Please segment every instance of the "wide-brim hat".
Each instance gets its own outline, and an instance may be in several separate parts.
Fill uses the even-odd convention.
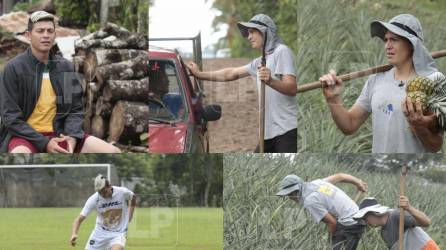
[[[378,216],[386,214],[390,209],[389,207],[384,206],[380,205],[376,199],[372,197],[367,197],[361,202],[359,207],[359,211],[357,212],[353,215],[353,219],[357,220],[362,219],[366,216],[367,213],[372,212]]]
[[[302,179],[299,177],[295,175],[288,175],[282,180],[281,185],[281,190],[275,194],[278,196],[284,196],[288,195],[293,192],[297,190],[300,190],[303,183]]]
[[[276,32],[276,27],[272,19],[268,16],[264,14],[258,14],[253,17],[247,22],[238,22],[237,25],[243,37],[248,37],[248,29],[251,28],[256,29],[262,32],[262,34],[266,34],[264,33],[269,29],[270,29],[274,32]]]
[[[410,40],[410,38],[416,37],[423,41],[424,39],[421,24],[418,19],[414,16],[409,14],[401,14],[394,17],[389,22],[377,21],[373,21],[371,24],[371,36],[374,37],[376,36],[384,40],[384,37],[387,30],[398,35],[406,38]]]

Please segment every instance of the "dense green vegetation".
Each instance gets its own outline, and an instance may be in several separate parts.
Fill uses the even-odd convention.
[[[434,166],[444,175],[446,169],[442,166],[445,161],[443,157],[437,157],[425,158],[414,155],[394,156],[390,155],[326,154],[268,155],[264,157],[253,154],[246,155],[224,155],[224,162],[224,241],[225,249],[289,249],[316,250],[329,248],[326,227],[323,223],[316,224],[301,206],[287,199],[280,198],[274,195],[280,188],[280,182],[287,174],[295,174],[309,181],[329,176],[341,172],[350,174],[367,182],[369,188],[366,195],[376,197],[380,203],[393,208],[397,207],[399,192],[400,167],[403,162],[409,165],[409,171],[406,181],[406,194],[410,201],[411,205],[426,213],[431,219],[431,226],[424,230],[441,246],[446,246],[446,229],[443,225],[446,221],[446,202],[443,198],[446,194],[446,185],[431,182],[421,176],[423,171]],[[369,228],[363,235],[358,249],[386,249],[377,228]],[[350,184],[336,184],[351,197],[355,197],[357,193],[356,187]]]
[[[441,14],[446,10],[445,1],[414,1],[410,0],[400,1],[339,1],[324,0],[318,1],[298,0],[297,23],[298,28],[296,58],[299,78],[298,83],[313,82],[331,69],[335,69],[339,74],[346,73],[378,65],[387,63],[383,47],[383,43],[379,38],[370,38],[370,23],[374,20],[382,20],[387,21],[394,16],[403,13],[409,13],[418,17],[423,27],[426,47],[431,51],[445,49],[444,44],[446,39],[445,16]],[[299,143],[299,151],[322,152],[371,152],[372,135],[370,118],[355,135],[345,136],[337,129],[328,110],[325,100],[320,90],[315,90],[299,95],[298,101],[299,107],[298,119]],[[362,78],[347,83],[342,95],[343,102],[346,107],[349,107],[355,102],[367,78]],[[441,72],[446,72],[446,58],[436,60],[438,68]]]
[[[296,16],[298,5],[298,0],[283,0],[279,1],[261,0],[245,0],[241,1],[233,0],[215,0],[213,6],[217,10],[221,11],[221,15],[217,16],[214,20],[213,25],[216,28],[222,24],[228,25],[229,29],[226,37],[222,38],[217,46],[219,48],[229,47],[231,50],[231,57],[246,57],[250,58],[258,56],[258,51],[252,50],[246,39],[242,37],[237,27],[237,22],[243,21],[247,21],[256,14],[262,13],[268,15],[274,20],[276,25],[278,28],[278,34],[291,49],[297,51],[297,34]]]
[[[115,168],[120,179],[128,180],[132,177],[138,177],[143,178],[141,183],[135,187],[134,193],[166,195],[172,195],[181,199],[181,206],[211,206],[218,207],[222,205],[222,194],[223,170],[222,155],[217,154],[209,155],[180,154],[176,155],[122,154],[89,154],[69,155],[47,154],[17,155],[5,154],[0,156],[0,164],[63,164],[92,163],[110,163]],[[140,197],[142,202],[150,202],[150,197]],[[174,201],[170,206],[177,206]]]

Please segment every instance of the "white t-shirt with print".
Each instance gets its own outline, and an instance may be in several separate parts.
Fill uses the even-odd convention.
[[[287,96],[266,85],[265,88],[265,124],[264,139],[267,140],[282,135],[291,130],[297,128],[297,96]],[[274,49],[273,53],[266,55],[266,66],[271,72],[271,77],[276,80],[285,75],[289,75],[296,76],[294,55],[291,49],[285,45],[281,44]],[[257,74],[258,67],[261,67],[261,57],[255,59],[248,64],[244,66],[250,75],[256,78],[259,96],[260,101],[260,92],[261,82],[259,77]]]
[[[81,216],[87,217],[93,210],[97,210],[96,229],[114,232],[126,232],[128,227],[129,219],[129,209],[130,201],[134,194],[132,191],[124,187],[112,186],[113,190],[112,196],[109,198],[104,198],[97,192],[90,196],[81,212]]]
[[[358,223],[352,217],[359,209],[356,203],[338,187],[325,180],[318,179],[311,182],[313,184],[317,185],[318,189],[306,197],[303,203],[304,207],[314,220],[314,221],[318,223],[329,213],[336,218],[337,222],[345,226],[350,226]]]
[[[394,79],[394,67],[390,70],[382,73],[375,74],[369,77],[360,95],[355,103],[368,112],[372,114],[372,130],[373,134],[372,153],[423,153],[428,150],[423,146],[421,142],[410,129],[406,118],[402,110],[402,103],[406,95],[406,90],[407,82],[402,82]],[[426,77],[432,80],[442,75],[439,71]]]

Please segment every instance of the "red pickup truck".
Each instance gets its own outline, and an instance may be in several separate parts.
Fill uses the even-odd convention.
[[[174,50],[149,45],[149,122],[148,153],[191,153],[198,152],[207,153],[209,150],[209,141],[207,127],[209,121],[215,121],[221,118],[221,107],[218,105],[203,105],[203,101],[204,95],[202,89],[202,83],[189,75],[188,71],[179,53]],[[199,41],[194,40],[194,60],[201,66],[201,47]],[[172,40],[170,39],[153,39],[156,40]],[[199,39],[199,35],[197,37],[191,39]]]

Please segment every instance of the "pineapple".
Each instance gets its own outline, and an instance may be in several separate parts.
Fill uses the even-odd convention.
[[[410,92],[407,92],[407,96],[411,99],[412,102],[416,102],[417,98],[418,100],[419,98],[422,105],[422,109],[425,110],[426,110],[427,96],[427,94],[421,91],[414,91]]]
[[[437,79],[431,80],[422,76],[418,76],[413,79],[409,81],[406,90],[407,96],[414,102],[418,99],[420,99],[423,109],[432,111],[437,117],[439,127],[444,131],[446,130],[446,78],[443,76],[435,78]]]

